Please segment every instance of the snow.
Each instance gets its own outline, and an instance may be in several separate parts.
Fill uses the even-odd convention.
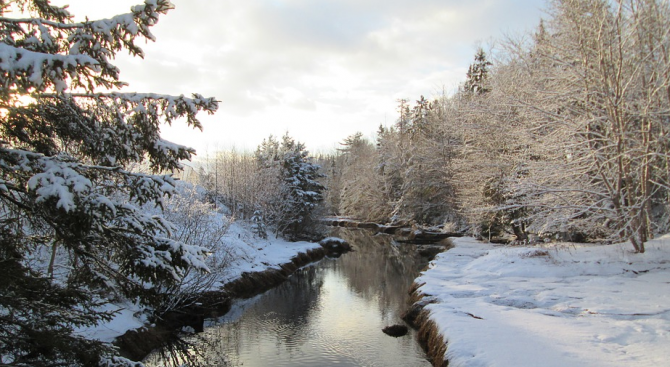
[[[336,237],[327,237],[320,241],[320,243],[332,243],[341,244],[345,244],[346,242],[344,239]]]
[[[147,323],[146,315],[139,304],[127,301],[127,302],[116,304],[106,304],[98,311],[112,312],[116,312],[114,318],[109,321],[100,323],[94,327],[83,327],[75,330],[75,334],[80,335],[89,339],[96,339],[105,342],[113,342],[115,338],[125,333],[126,331],[143,327]]]
[[[281,238],[276,238],[270,234],[267,239],[260,239],[254,236],[251,228],[252,224],[241,222],[236,222],[230,227],[224,241],[230,246],[225,251],[232,256],[231,262],[222,277],[218,280],[219,285],[232,281],[241,277],[244,272],[258,272],[270,269],[280,269],[282,264],[286,264],[299,253],[302,253],[322,247],[317,243],[305,242],[289,242]]]
[[[419,290],[437,302],[425,307],[447,342],[447,358],[451,367],[506,366],[654,366],[667,365],[670,358],[670,239],[667,235],[647,243],[647,253],[635,254],[629,251],[630,244],[603,245],[553,244],[540,247],[504,247],[480,243],[471,238],[453,239],[456,247],[439,255],[416,281],[424,284]]]
[[[154,149],[161,152],[165,155],[171,154],[175,155],[179,153],[180,151],[189,149],[187,146],[181,145],[161,139],[157,139],[154,143]]]
[[[91,181],[71,167],[76,166],[65,162],[61,162],[57,160],[43,159],[41,161],[44,171],[31,177],[27,184],[29,189],[35,192],[37,196],[36,202],[45,201],[53,197],[58,198],[56,206],[63,209],[68,212],[75,209],[76,205],[74,201],[74,193],[80,194],[89,191],[92,185]]]
[[[232,223],[221,242],[223,245],[214,250],[211,256],[220,259],[227,256],[225,269],[220,272],[215,272],[217,279],[212,284],[214,289],[220,288],[226,283],[238,279],[246,272],[259,272],[269,269],[280,269],[281,265],[290,262],[297,254],[321,247],[320,244],[307,242],[290,242],[270,235],[268,239],[260,239],[255,237],[251,228],[252,224],[240,221]],[[107,304],[102,311],[120,310],[111,321],[102,323],[94,327],[80,329],[76,332],[89,338],[111,343],[114,338],[123,335],[126,331],[146,326],[146,316],[140,306],[127,301],[120,304]],[[154,254],[146,259],[152,259],[169,254]],[[222,217],[220,221],[225,222],[224,213],[216,212],[215,215]]]
[[[58,66],[57,70],[65,70],[82,65],[91,66],[95,66],[99,64],[97,60],[87,55],[52,55],[43,53],[35,52],[21,48],[14,47],[4,43],[0,43],[0,70],[11,75],[26,73],[30,73],[29,80],[33,84],[38,86],[43,83],[44,64],[48,70],[55,69],[56,64]],[[65,86],[60,78],[63,75],[58,75],[54,80],[57,84],[57,90],[63,91]]]

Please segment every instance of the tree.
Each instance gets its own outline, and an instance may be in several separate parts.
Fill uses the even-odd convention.
[[[380,177],[380,183],[381,197],[387,208],[384,209],[384,219],[394,221],[400,218],[391,218],[401,200],[403,193],[404,177],[403,173],[407,161],[407,157],[406,128],[402,129],[398,126],[401,122],[406,127],[408,119],[404,117],[403,109],[404,100],[400,109],[401,114],[396,128],[388,128],[380,127],[376,138],[377,142],[376,147],[377,173]]]
[[[326,154],[324,155],[320,155],[316,160],[317,164],[322,167],[322,171],[325,176],[322,182],[324,186],[328,188],[324,196],[324,215],[342,215],[341,209],[341,199],[342,187],[344,183],[341,173],[342,161],[341,155],[337,154]]]
[[[368,221],[387,221],[392,209],[384,194],[384,190],[378,168],[379,158],[375,146],[363,137],[360,132],[347,137],[341,144],[343,148],[339,148],[341,167],[340,167],[342,186],[340,197],[340,212],[345,215]]]
[[[98,89],[119,89],[125,85],[119,78],[119,70],[109,61],[122,49],[142,58],[143,53],[136,43],[140,38],[155,40],[149,29],[173,6],[168,0],[149,0],[132,8],[130,13],[95,21],[75,22],[66,8],[51,5],[48,0],[18,0],[0,3],[0,209],[0,363],[14,366],[89,365],[132,365],[119,356],[111,345],[83,338],[73,332],[74,328],[94,325],[113,316],[114,312],[102,312],[98,306],[113,299],[134,298],[149,306],[161,300],[161,289],[180,280],[190,268],[205,269],[206,249],[171,239],[171,225],[161,217],[148,215],[140,207],[146,204],[163,206],[163,197],[174,190],[175,182],[171,174],[160,173],[181,169],[180,160],[190,159],[195,150],[160,139],[160,125],[183,117],[191,127],[202,128],[195,115],[200,111],[214,112],[218,106],[216,100],[195,94],[191,98],[117,92],[98,93]],[[153,174],[132,172],[128,167],[146,158]],[[17,13],[30,14],[27,18],[10,18]]]
[[[492,64],[487,58],[486,54],[482,48],[478,48],[474,59],[474,63],[470,65],[467,74],[467,79],[463,86],[464,91],[467,93],[479,95],[484,94],[490,91],[487,82],[489,72],[489,68]]]
[[[555,226],[568,222],[583,222],[589,227],[598,229],[610,240],[629,239],[636,252],[645,252],[644,243],[657,232],[668,228],[668,119],[667,106],[670,101],[670,79],[667,46],[669,41],[670,7],[666,1],[636,0],[613,2],[602,0],[558,0],[551,3],[549,19],[531,56],[536,60],[528,65],[539,65],[545,69],[532,69],[532,77],[537,81],[527,93],[536,97],[529,105],[535,114],[531,128],[544,150],[545,162],[531,170],[532,179],[518,187],[526,192],[525,206],[534,211],[536,218],[552,218],[554,223],[544,221],[546,226]]]
[[[287,133],[282,139],[280,148],[281,158],[280,162],[282,185],[279,204],[279,215],[276,222],[277,230],[289,239],[297,239],[306,234],[315,224],[315,215],[317,207],[322,201],[325,188],[318,180],[321,176],[320,167],[312,162],[308,152],[303,144],[294,140]]]
[[[297,142],[286,133],[280,142],[272,136],[262,142],[256,150],[255,155],[257,166],[257,173],[256,178],[260,201],[256,204],[264,215],[263,221],[273,225],[277,233],[282,235],[291,241],[308,236],[315,227],[317,210],[321,205],[325,188],[319,181],[323,176],[320,170],[320,166],[314,163],[303,143]]]
[[[256,210],[251,218],[252,226],[252,231],[257,238],[266,239],[267,237],[267,231],[264,218],[262,213],[260,210]]]
[[[255,180],[257,189],[256,191],[257,203],[264,215],[264,219],[268,224],[275,223],[280,215],[281,191],[283,186],[283,182],[281,174],[280,143],[271,135],[260,144],[255,152],[256,169]]]
[[[166,287],[158,311],[162,313],[182,309],[193,305],[201,294],[214,288],[216,282],[220,280],[228,271],[227,267],[234,258],[229,246],[223,239],[233,221],[232,218],[220,215],[215,209],[214,205],[208,202],[205,190],[182,181],[178,181],[173,194],[165,200],[164,208],[156,208],[149,205],[144,208],[147,213],[164,216],[172,225],[172,238],[191,246],[204,247],[210,255],[205,259],[209,272],[203,272],[196,269],[188,269],[180,281]]]

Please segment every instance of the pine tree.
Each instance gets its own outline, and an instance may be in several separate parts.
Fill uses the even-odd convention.
[[[217,108],[216,100],[195,94],[191,98],[148,94],[97,91],[119,89],[125,85],[119,78],[119,70],[110,62],[122,49],[142,58],[143,53],[136,43],[141,38],[155,40],[149,29],[173,6],[168,0],[149,0],[132,8],[130,13],[96,21],[75,22],[66,8],[51,5],[48,0],[0,1],[0,207],[0,364],[18,366],[134,365],[119,356],[110,345],[84,338],[72,332],[76,328],[94,325],[113,316],[111,312],[101,312],[99,306],[111,299],[134,298],[149,306],[160,300],[162,286],[177,282],[190,267],[204,269],[205,249],[170,239],[170,224],[161,217],[147,215],[139,208],[147,203],[162,206],[164,196],[174,190],[175,180],[168,172],[181,168],[179,160],[190,159],[195,150],[160,139],[160,125],[183,117],[191,127],[202,128],[195,115],[200,111],[214,112]],[[133,173],[128,167],[146,159],[154,174]],[[16,14],[30,14],[27,18],[11,18]]]
[[[319,172],[320,167],[312,161],[303,143],[297,142],[287,134],[282,139],[280,150],[282,156],[281,167],[282,188],[281,192],[279,216],[277,220],[277,230],[289,239],[297,239],[306,234],[314,224],[314,215],[318,205],[323,201],[323,192],[326,188],[317,180],[323,175]]]
[[[270,167],[275,166],[280,159],[280,143],[276,140],[274,136],[270,135],[268,139],[264,139],[262,143],[258,146],[255,152],[255,156],[258,163],[261,168],[266,168]]]
[[[478,95],[484,94],[490,91],[487,83],[489,68],[492,64],[487,58],[486,54],[482,48],[479,48],[475,55],[474,63],[470,65],[467,74],[467,78],[463,88],[466,93]]]
[[[263,214],[261,210],[257,208],[254,212],[251,218],[252,226],[252,231],[257,238],[266,239],[267,237],[267,231]]]

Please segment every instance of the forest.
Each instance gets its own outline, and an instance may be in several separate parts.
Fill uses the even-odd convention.
[[[161,139],[160,125],[180,121],[201,129],[198,113],[215,113],[220,101],[194,93],[191,97],[117,92],[124,86],[113,60],[118,51],[143,56],[138,40],[154,40],[150,28],[174,6],[167,0],[148,0],[125,14],[98,21],[74,22],[68,10],[44,0],[0,1],[0,264],[0,366],[133,366],[137,363],[121,357],[113,344],[81,337],[73,330],[111,319],[115,313],[101,306],[118,300],[136,300],[156,314],[178,306],[187,277],[196,291],[212,278],[192,278],[197,274],[213,274],[226,264],[207,257],[217,249],[229,221],[248,221],[256,237],[317,241],[325,235],[319,218],[339,215],[367,222],[433,227],[482,238],[525,244],[554,240],[607,243],[630,241],[635,253],[645,253],[645,242],[670,230],[670,4],[655,0],[551,0],[545,17],[531,33],[499,39],[488,50],[478,48],[463,82],[455,92],[432,97],[418,96],[399,100],[395,124],[380,127],[373,140],[358,132],[343,140],[336,152],[314,156],[289,134],[265,139],[253,153],[226,151],[194,158],[195,150]],[[227,221],[217,222],[212,213],[222,214]]]
[[[617,7],[605,1],[552,1],[546,17],[531,34],[496,41],[493,57],[480,48],[475,55],[464,82],[456,93],[437,97],[399,100],[397,122],[391,126],[381,126],[372,142],[359,133],[345,139],[335,154],[316,156],[325,188],[324,213],[380,223],[397,223],[440,226],[489,239],[502,236],[522,242],[557,239],[600,242],[630,240],[636,251],[644,253],[644,242],[669,229],[668,180],[670,176],[669,145],[670,66],[668,58],[668,4],[643,1],[621,2]],[[272,138],[261,145],[255,155],[234,152],[220,153],[202,168],[208,181],[202,184],[226,198],[230,206],[245,208],[247,217],[256,200],[267,202],[263,175],[248,176],[261,161],[274,142]]]

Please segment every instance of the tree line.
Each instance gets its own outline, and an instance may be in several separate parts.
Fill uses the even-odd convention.
[[[334,213],[380,222],[414,222],[426,224],[447,224],[488,238],[506,232],[525,242],[530,233],[576,240],[630,241],[637,252],[644,252],[644,243],[658,233],[670,230],[669,190],[670,66],[670,7],[667,1],[641,0],[555,0],[548,3],[546,17],[532,33],[499,41],[492,58],[479,48],[468,71],[467,78],[455,94],[428,100],[422,97],[413,104],[401,99],[398,105],[399,118],[392,127],[381,126],[373,143],[356,134],[346,138],[338,154],[323,162],[330,174],[327,200]]]

